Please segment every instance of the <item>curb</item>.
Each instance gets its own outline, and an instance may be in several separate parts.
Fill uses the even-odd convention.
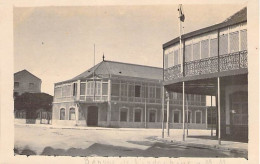
[[[166,143],[164,142],[172,143],[180,145],[192,147],[197,148],[202,148],[216,150],[220,150],[232,153],[238,153],[247,155],[248,154],[248,150],[246,149],[234,148],[222,147],[218,145],[207,145],[198,143],[194,143],[182,141],[175,141],[170,139],[166,139],[158,138],[159,137],[155,138],[157,140]]]

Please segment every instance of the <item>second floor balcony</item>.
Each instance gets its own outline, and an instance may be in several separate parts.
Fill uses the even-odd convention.
[[[184,62],[184,67],[180,64],[170,67],[164,70],[164,80],[167,81],[177,79],[184,77],[210,74],[220,72],[230,71],[234,70],[247,69],[248,67],[247,54],[248,56],[247,50],[243,50],[245,51],[240,51],[228,54],[217,56],[186,62]]]

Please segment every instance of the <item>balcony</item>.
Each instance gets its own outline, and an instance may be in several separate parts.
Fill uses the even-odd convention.
[[[220,72],[224,72],[243,69],[244,68],[248,68],[247,54],[247,50],[243,50],[245,51],[241,51],[223,55],[217,56],[212,57],[188,62],[185,62],[184,67],[184,71],[181,71],[182,67],[181,68],[181,64],[168,68],[164,70],[164,79],[166,82],[169,81],[183,78],[184,77],[189,77],[199,75],[204,75],[216,73]]]

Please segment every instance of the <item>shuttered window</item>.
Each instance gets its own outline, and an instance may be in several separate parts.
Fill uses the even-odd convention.
[[[201,43],[201,58],[203,59],[204,58],[208,58],[209,56],[209,40],[208,39],[206,40],[202,40]]]

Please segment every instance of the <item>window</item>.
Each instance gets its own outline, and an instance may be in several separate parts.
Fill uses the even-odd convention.
[[[127,117],[128,109],[124,108],[123,107],[120,111],[120,121],[123,122],[127,122]]]
[[[202,112],[200,111],[196,111],[195,114],[195,119],[197,124],[203,123],[202,122]]]
[[[231,116],[233,125],[248,125],[248,94],[243,92],[239,92],[234,94],[233,94],[231,98],[232,105]]]
[[[174,52],[174,65],[178,65],[179,63],[179,52],[180,51],[176,50]]]
[[[62,88],[62,97],[67,97],[71,96],[71,85],[64,85]]]
[[[80,86],[80,95],[85,95],[86,93],[86,83],[81,83]]]
[[[137,85],[135,85],[135,97],[141,97],[141,86]]]
[[[108,95],[108,83],[102,83],[102,95]]]
[[[200,58],[200,42],[193,44],[193,60],[199,60]]]
[[[60,87],[56,87],[54,91],[55,98],[61,98],[62,96],[62,88]]]
[[[29,83],[29,89],[33,89],[34,87],[34,83]]]
[[[229,34],[230,53],[237,52],[239,51],[239,32],[237,31],[235,32],[233,32]]]
[[[149,113],[149,122],[156,122],[156,111],[154,110],[150,110]]]
[[[168,66],[169,68],[173,66],[173,58],[174,60],[173,52],[171,50],[168,55]]]
[[[156,98],[159,99],[161,98],[161,88],[156,88]]]
[[[192,49],[191,45],[185,45],[185,62],[193,61],[192,60]]]
[[[70,108],[69,116],[69,120],[75,120],[75,109],[74,108]]]
[[[96,96],[100,96],[101,94],[101,81],[95,81],[94,84],[95,82],[94,86],[95,90],[95,94]]]
[[[173,122],[176,123],[180,123],[180,111],[174,111],[173,114]]]
[[[209,40],[208,39],[206,40],[202,40],[201,43],[201,58],[203,59],[204,58],[208,58],[209,56]]]
[[[14,82],[14,87],[17,88],[19,87],[19,82]]]
[[[112,93],[111,91],[112,96],[119,96],[119,86],[120,88],[119,84],[112,84]]]
[[[167,69],[168,67],[168,54],[165,54],[164,61],[164,65],[165,63],[164,68]]]
[[[65,120],[65,109],[63,108],[61,109],[60,110],[60,120]]]
[[[218,42],[217,38],[213,38],[215,39],[210,39],[210,57],[218,56]]]
[[[149,98],[155,98],[155,87],[153,86],[149,86]]]
[[[127,97],[127,84],[123,83],[121,83],[121,96],[123,97]]]
[[[219,44],[220,48],[219,46],[220,55],[223,55],[228,54],[228,34],[225,34],[221,35],[219,39],[220,39],[220,44],[219,42],[220,46]]]
[[[134,122],[141,122],[141,109],[135,109],[134,116]]]
[[[247,30],[241,30],[240,32],[241,44],[240,42],[241,46],[240,44],[241,48],[241,51],[246,50],[247,50]]]
[[[77,94],[77,83],[73,83],[73,96],[76,96]]]
[[[134,97],[134,86],[131,84],[129,84],[128,87],[128,97]]]

